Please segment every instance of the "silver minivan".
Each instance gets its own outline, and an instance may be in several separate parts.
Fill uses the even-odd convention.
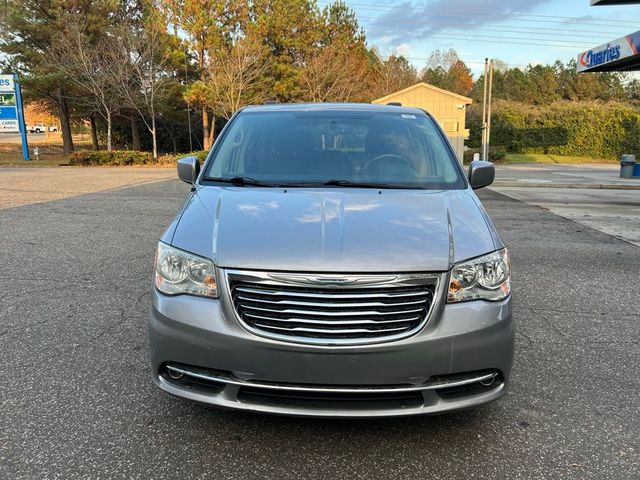
[[[196,157],[182,158],[178,164],[178,177],[193,186],[188,198],[158,244],[149,324],[153,378],[163,391],[198,402],[248,411],[307,416],[372,417],[430,414],[478,406],[501,397],[506,391],[513,360],[514,332],[511,310],[510,260],[506,249],[473,190],[490,184],[495,176],[492,163],[473,161],[466,176],[438,123],[422,110],[393,105],[345,104],[277,104],[244,108],[232,117],[218,138],[201,169]]]

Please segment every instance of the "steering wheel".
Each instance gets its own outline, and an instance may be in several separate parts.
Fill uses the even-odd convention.
[[[403,157],[399,155],[393,154],[383,154],[375,157],[368,161],[363,167],[361,173],[368,173],[367,171],[371,168],[382,162],[387,162],[392,161],[397,164],[405,167],[409,169],[417,175],[417,173],[409,161]]]

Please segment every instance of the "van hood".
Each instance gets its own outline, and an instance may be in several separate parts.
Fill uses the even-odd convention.
[[[223,187],[206,186],[198,189],[186,203],[181,215],[173,225],[174,231],[170,243],[179,248],[212,259],[217,266],[227,268],[265,270],[325,272],[404,272],[447,271],[454,263],[495,250],[501,242],[472,190],[424,191],[358,189],[334,189]]]

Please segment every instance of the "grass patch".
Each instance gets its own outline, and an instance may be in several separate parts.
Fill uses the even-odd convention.
[[[0,166],[25,167],[55,167],[68,164],[69,160],[68,156],[63,154],[63,148],[59,137],[53,136],[48,139],[42,134],[42,138],[36,139],[29,138],[29,152],[31,160],[25,162],[22,158],[22,148],[20,143],[14,142],[0,142]],[[74,145],[77,150],[89,150],[93,147],[91,141],[86,139],[74,138]],[[36,146],[39,150],[39,157],[36,161],[33,151]]]
[[[61,154],[50,154],[43,156],[41,156],[39,160],[35,160],[23,161],[21,153],[7,152],[0,152],[0,166],[7,167],[58,167],[61,165],[68,164],[68,156]]]
[[[505,158],[501,163],[508,164],[537,163],[550,164],[598,164],[602,163],[615,164],[619,163],[618,160],[580,156],[568,156],[544,154],[522,154],[508,153]]]
[[[138,151],[116,150],[108,153],[105,149],[96,152],[92,148],[91,142],[85,139],[74,140],[75,153],[65,156],[61,143],[47,142],[43,135],[42,141],[31,141],[29,145],[30,161],[23,161],[22,156],[21,144],[13,142],[0,142],[0,167],[57,167],[69,165],[74,166],[123,166],[146,167],[175,167],[177,159],[187,155],[196,155],[203,162],[208,152],[202,151],[178,154],[161,154],[158,159],[153,159],[151,152]],[[37,160],[33,152],[36,146],[40,152]]]

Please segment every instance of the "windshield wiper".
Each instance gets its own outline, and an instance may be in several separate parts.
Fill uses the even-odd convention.
[[[230,178],[214,177],[207,177],[206,180],[220,182],[229,183],[235,186],[248,186],[271,187],[277,186],[272,184],[267,183],[254,179],[250,177],[242,176],[238,176]]]
[[[337,186],[357,188],[368,188],[391,189],[417,189],[422,188],[418,186],[414,186],[395,184],[380,183],[362,182],[355,182],[348,180],[344,180],[332,179],[323,183],[324,186]]]

